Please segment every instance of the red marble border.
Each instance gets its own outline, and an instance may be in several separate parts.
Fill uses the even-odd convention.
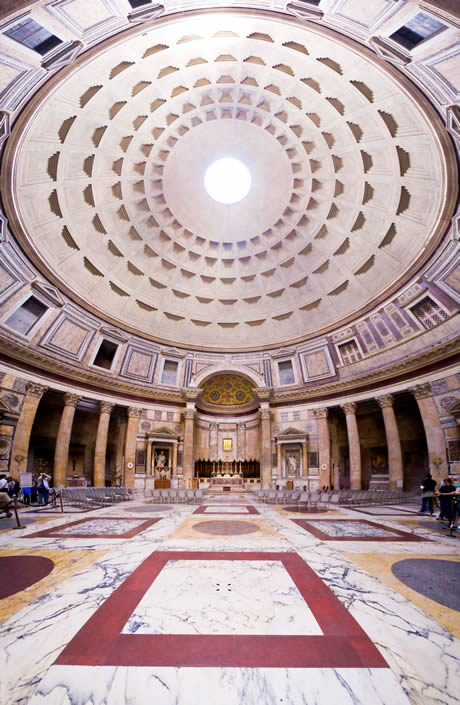
[[[115,522],[121,519],[124,521],[139,521],[139,519],[130,517],[129,518],[121,517],[104,517],[98,516],[96,517],[86,518],[59,526],[43,530],[29,535],[21,536],[21,538],[28,539],[38,537],[45,537],[71,539],[75,538],[94,539],[130,539],[151,526],[161,520],[161,517],[157,518],[149,519],[144,520],[141,524],[122,534],[93,534],[81,533],[83,534],[74,533],[70,534],[66,533],[62,533],[62,529],[92,521],[102,519],[106,521],[111,521]]]
[[[373,643],[345,607],[312,569],[295,552],[199,552],[168,551],[153,553],[114,591],[65,648],[56,661],[56,665],[201,667],[342,668],[387,668],[387,664]],[[279,561],[291,577],[321,628],[323,635],[281,635],[277,636],[215,635],[121,634],[124,626],[149,588],[168,562],[173,561]]]
[[[333,520],[329,519],[314,519],[315,522],[324,521],[324,522],[337,521],[358,522],[367,524],[371,526],[380,528],[395,535],[390,537],[370,536],[331,536],[323,532],[319,529],[310,524],[309,520],[301,519],[290,519],[295,523],[319,539],[326,541],[336,541],[391,542],[399,541],[414,542],[428,542],[431,540],[411,533],[388,527],[384,525],[363,519],[346,519],[338,518]]]
[[[231,504],[227,505],[223,504],[224,505],[202,505],[197,508],[192,514],[204,514],[205,516],[212,515],[218,515],[227,517],[232,516],[237,516],[242,515],[246,516],[253,515],[258,515],[260,514],[254,506],[250,505],[239,505]],[[207,511],[206,510],[213,507],[227,508],[232,507],[241,507],[247,509],[247,512],[227,512],[223,511],[219,512]]]

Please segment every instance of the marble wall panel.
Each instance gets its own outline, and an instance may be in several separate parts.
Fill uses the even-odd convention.
[[[78,317],[69,310],[63,310],[41,342],[40,346],[58,353],[68,358],[75,360],[81,360],[83,357],[96,332],[89,319]]]
[[[139,381],[149,383],[153,381],[158,354],[156,352],[140,346],[128,345],[121,367],[120,376]]]

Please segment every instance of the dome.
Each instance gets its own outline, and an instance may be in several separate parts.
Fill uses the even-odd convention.
[[[75,302],[107,322],[159,343],[208,350],[255,350],[299,342],[325,334],[375,308],[419,270],[439,244],[452,214],[456,181],[452,174],[453,148],[434,109],[412,83],[368,49],[324,27],[276,14],[232,10],[165,17],[148,26],[141,24],[95,48],[47,81],[17,122],[5,153],[7,214],[21,244],[41,272]],[[249,171],[251,183],[246,196],[234,203],[219,203],[207,193],[203,179],[209,166],[221,159],[239,160]]]

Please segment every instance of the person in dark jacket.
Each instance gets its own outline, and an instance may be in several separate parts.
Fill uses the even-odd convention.
[[[451,479],[452,478],[447,477],[443,482],[438,492],[439,497],[440,509],[440,513],[438,517],[439,520],[449,520],[451,515],[452,498],[455,493],[455,487]]]
[[[428,473],[425,478],[424,482],[421,486],[422,492],[422,502],[421,513],[425,513],[429,512],[433,516],[433,497],[435,488],[437,483],[432,477],[431,474]]]

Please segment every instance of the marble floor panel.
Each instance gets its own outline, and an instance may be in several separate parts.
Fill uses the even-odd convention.
[[[380,524],[364,520],[349,519],[343,520],[320,520],[290,519],[294,522],[317,537],[325,541],[353,541],[357,540],[364,541],[410,541],[417,542],[430,540],[414,533],[409,533]]]
[[[250,505],[237,505],[227,506],[211,505],[209,504],[200,506],[192,513],[197,514],[207,514],[205,515],[214,514],[236,514],[249,515],[249,514],[256,515],[260,513],[254,506]]]
[[[132,518],[118,519],[114,517],[99,517],[90,519],[83,519],[52,528],[45,529],[36,533],[28,534],[27,538],[47,537],[64,538],[121,538],[126,539],[131,538],[159,521],[159,518],[145,520],[141,519],[137,520]]]
[[[353,510],[296,519],[247,495],[238,497],[236,505],[254,506],[261,515],[195,513],[196,505],[175,505],[155,518],[162,519],[129,539],[107,539],[97,535],[33,538],[37,525],[0,533],[0,556],[42,556],[55,562],[53,570],[36,584],[0,602],[1,705],[216,705],[459,705],[460,653],[457,611],[439,604],[403,584],[390,572],[393,563],[427,556],[460,564],[457,541],[404,522],[398,517],[380,517],[371,543],[354,534],[346,543],[331,535],[324,541],[298,524],[332,525],[373,525]],[[93,512],[90,520],[142,523],[155,517],[133,512],[126,503]],[[70,528],[76,516],[59,516],[48,523],[60,533]],[[203,502],[203,506],[236,507],[234,502],[217,502],[214,495]],[[402,540],[398,532],[432,541]],[[237,526],[254,528],[250,533],[231,533]],[[200,524],[208,527],[208,534],[198,530]]]

